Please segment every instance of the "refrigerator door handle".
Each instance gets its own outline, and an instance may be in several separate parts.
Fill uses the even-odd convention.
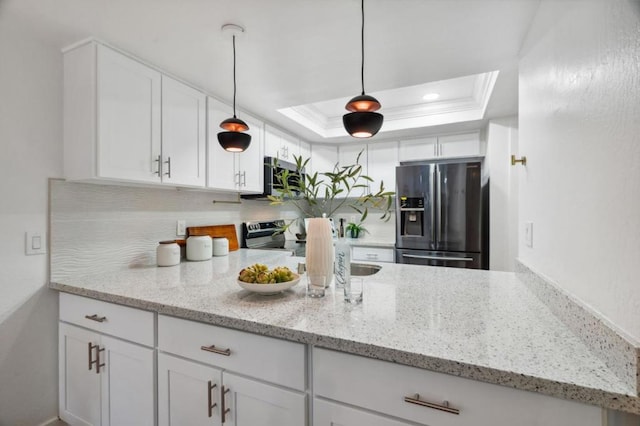
[[[442,238],[441,229],[442,231],[442,219],[441,221],[442,213],[442,200],[441,175],[440,170],[438,165],[436,165],[436,170],[437,180],[436,178],[437,186],[437,199],[438,211],[436,212],[437,216],[437,246],[438,248]]]
[[[410,258],[421,259],[432,260],[455,261],[460,261],[469,262],[473,261],[473,258],[467,257],[452,257],[432,256],[416,255],[406,254],[402,254],[403,259],[404,258]]]
[[[431,212],[430,223],[431,244],[434,249],[436,247],[435,234],[435,196],[434,198],[435,192],[435,188],[434,175],[433,171],[430,171],[429,176],[429,192]]]

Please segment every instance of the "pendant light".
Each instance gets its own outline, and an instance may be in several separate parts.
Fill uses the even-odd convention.
[[[243,33],[245,29],[235,24],[227,24],[222,26],[222,32],[232,32],[233,56],[233,117],[225,120],[220,123],[220,127],[225,131],[217,133],[217,137],[220,144],[226,151],[233,152],[243,152],[249,147],[251,140],[251,135],[243,132],[249,131],[249,126],[242,120],[237,118],[236,113],[236,53],[235,44],[236,34]]]
[[[352,136],[356,138],[366,138],[374,136],[380,129],[383,122],[383,115],[375,112],[381,108],[380,102],[372,96],[365,94],[364,85],[364,0],[361,0],[361,14],[362,18],[361,39],[361,53],[362,57],[361,68],[361,77],[362,91],[361,95],[354,97],[346,104],[345,108],[351,112],[343,115],[343,124],[347,132]]]

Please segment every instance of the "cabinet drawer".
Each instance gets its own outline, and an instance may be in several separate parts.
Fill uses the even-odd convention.
[[[305,372],[305,345],[211,325],[160,315],[158,321],[158,346],[159,350],[181,356],[215,366],[295,389],[302,390],[306,389]],[[214,345],[213,351],[202,348],[210,348]]]
[[[150,312],[65,293],[60,293],[60,320],[124,339],[148,346],[154,346],[154,314]]]
[[[313,359],[313,379],[315,395],[350,404],[427,425],[440,426],[461,426],[465,425],[484,426],[507,425],[532,426],[595,426],[601,424],[601,408],[559,399],[535,393],[523,391],[377,360],[322,349],[314,348]],[[441,405],[447,400],[451,408],[459,410],[459,415],[405,401],[405,397],[416,399],[415,394],[419,394],[419,400]]]
[[[374,247],[370,247],[352,246],[352,254],[353,260],[365,261],[394,262],[394,249],[390,248]]]

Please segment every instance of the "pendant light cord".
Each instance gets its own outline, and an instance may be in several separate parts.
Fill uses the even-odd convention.
[[[236,64],[236,56],[235,37],[236,39],[235,33],[232,38],[233,50],[233,78],[234,86],[233,84],[234,89],[233,94],[233,117],[236,118]]]
[[[362,91],[362,95],[365,95],[364,82],[364,0],[361,0],[361,16],[362,20],[361,33],[361,59],[362,57],[361,66],[361,79]]]

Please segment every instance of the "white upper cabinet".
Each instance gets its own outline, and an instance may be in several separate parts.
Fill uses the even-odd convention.
[[[206,96],[200,92],[168,77],[162,76],[162,155],[163,159],[162,178],[163,182],[179,185],[197,186],[204,187],[206,174],[205,164],[206,158]]]
[[[309,169],[309,173],[315,173],[332,172],[338,161],[338,154],[337,147],[331,145],[315,144],[311,147],[311,163]]]
[[[293,163],[295,161],[294,156],[298,156],[302,155],[302,146],[303,142],[276,129],[265,124],[265,135],[264,139],[265,151],[265,156],[273,157],[276,158]],[[306,158],[309,158],[309,148],[308,144],[305,144]]]
[[[457,157],[484,156],[482,143],[481,142],[479,133],[467,133],[469,134],[464,134],[440,136],[438,140],[440,147],[440,157],[452,158]]]
[[[425,160],[432,159],[437,157],[437,137],[427,137],[423,138],[401,141],[399,145],[399,151],[398,156],[400,162],[409,161]]]
[[[421,138],[401,141],[399,148],[399,162],[427,160],[443,158],[475,157],[484,155],[484,149],[478,131],[472,133]]]
[[[384,185],[385,191],[395,191],[395,168],[399,165],[398,154],[398,142],[384,142],[382,143],[375,143],[369,144],[367,150],[368,172],[368,176],[374,180],[370,185],[371,191],[375,193],[380,189],[381,181]]]
[[[204,141],[205,129],[204,116],[205,98],[203,94],[123,54],[96,42],[88,42],[64,53],[64,173],[68,180],[110,180],[141,183],[162,183],[178,186],[204,187]]]
[[[241,153],[233,153],[225,151],[220,145],[217,138],[217,134],[222,131],[219,126],[220,122],[232,116],[233,112],[232,107],[210,97],[208,97],[208,113],[207,117],[208,133],[207,188],[235,191],[246,193],[263,193],[263,180],[264,168],[263,143],[264,127],[263,123],[243,112],[239,117],[247,123],[249,127],[248,133],[252,136],[251,144],[247,150]]]

